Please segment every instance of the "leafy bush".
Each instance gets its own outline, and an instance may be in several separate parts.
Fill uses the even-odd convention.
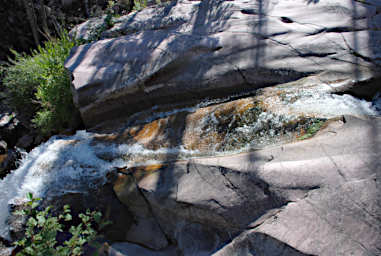
[[[39,202],[38,204],[39,198],[33,198],[33,194],[29,193],[27,195],[28,201],[26,210],[18,211],[16,214],[29,216],[26,224],[25,237],[15,243],[21,250],[15,255],[18,256],[30,255],[35,256],[76,256],[82,255],[84,245],[94,240],[97,236],[97,232],[94,227],[95,222],[99,229],[110,223],[101,221],[102,214],[99,212],[87,210],[85,214],[82,213],[78,215],[82,222],[76,226],[72,226],[68,229],[72,237],[68,240],[64,241],[62,245],[58,245],[57,236],[59,233],[64,231],[63,221],[68,222],[72,221],[70,206],[66,204],[63,209],[63,213],[58,216],[54,216],[50,213],[52,207],[48,207],[42,210],[38,210]]]
[[[134,0],[134,6],[133,10],[138,11],[139,11],[145,8],[146,6],[147,8],[147,0]]]
[[[64,61],[68,56],[72,47],[76,45],[75,41],[71,40],[64,31],[58,39],[52,39],[46,42],[43,47],[39,46],[38,49],[33,51],[31,55],[22,54],[12,51],[15,56],[15,60],[10,60],[13,65],[7,68],[3,82],[8,91],[11,105],[19,112],[26,117],[32,119],[32,123],[44,134],[54,133],[63,128],[69,127],[72,116],[75,109],[72,101],[72,97],[70,87],[70,77],[64,67]]]

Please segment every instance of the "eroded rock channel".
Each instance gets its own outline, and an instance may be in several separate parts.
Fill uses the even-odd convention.
[[[381,237],[380,212],[381,137],[380,58],[380,3],[376,1],[270,1],[176,1],[118,18],[115,26],[102,34],[103,40],[74,48],[66,64],[73,77],[73,96],[87,129],[72,136],[56,136],[31,151],[23,160],[19,168],[1,181],[0,201],[2,205],[18,205],[29,190],[57,207],[68,202],[76,209],[97,208],[106,213],[114,224],[104,233],[108,241],[107,254],[115,255],[379,255]],[[10,212],[4,207],[0,212],[0,235],[7,240],[18,234],[9,218]],[[78,37],[86,37],[91,29],[91,21],[76,28]]]

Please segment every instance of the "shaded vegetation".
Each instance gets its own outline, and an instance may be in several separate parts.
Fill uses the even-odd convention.
[[[52,39],[46,42],[44,46],[40,46],[29,55],[18,53],[14,51],[15,59],[11,61],[11,65],[6,69],[3,81],[4,85],[7,89],[10,103],[19,113],[31,119],[34,126],[40,130],[45,135],[69,128],[73,121],[73,113],[75,113],[70,87],[71,81],[68,71],[64,67],[64,61],[68,56],[72,47],[76,45],[75,41],[71,40],[64,31],[58,39]]]
[[[51,212],[52,207],[50,206],[44,209],[38,209],[40,198],[34,198],[32,193],[27,194],[28,201],[24,210],[16,212],[17,215],[25,216],[28,218],[26,222],[25,237],[13,243],[18,247],[19,252],[15,255],[20,256],[28,255],[35,256],[66,256],[70,255],[75,256],[83,255],[85,245],[95,240],[98,231],[110,223],[102,220],[102,215],[100,212],[87,210],[86,213],[82,213],[78,215],[81,223],[77,225],[69,225],[68,230],[69,238],[59,244],[57,237],[60,233],[64,232],[66,226],[64,223],[70,223],[73,219],[69,205],[65,205],[61,214],[54,216]]]

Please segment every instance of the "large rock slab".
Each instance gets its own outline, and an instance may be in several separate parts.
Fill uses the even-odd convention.
[[[270,0],[253,2],[241,1],[174,1],[157,8],[151,8],[119,18],[112,29],[103,33],[103,37],[121,37],[102,40],[74,48],[65,65],[72,72],[74,100],[87,127],[91,127],[108,120],[135,112],[155,105],[193,101],[206,97],[213,97],[246,91],[291,81],[314,74],[326,73],[330,81],[341,81],[348,86],[356,85],[360,81],[367,81],[380,76],[380,18],[378,12],[381,5],[378,1],[368,2],[346,0],[337,2],[325,1],[280,1]],[[80,36],[86,37],[86,30],[82,26]],[[321,83],[325,83],[323,75]]]
[[[78,212],[87,207],[100,209],[114,224],[106,234],[110,240],[135,243],[141,246],[125,244],[115,249],[118,253],[132,255],[174,252],[180,255],[300,255],[380,255],[379,243],[381,234],[380,218],[381,206],[380,198],[381,120],[379,116],[344,117],[327,121],[325,126],[313,138],[288,144],[276,145],[249,153],[202,158],[142,166],[128,167],[129,161],[128,155],[124,158],[119,154],[133,145],[118,144],[118,140],[99,141],[99,135],[84,132],[68,137],[56,137],[35,149],[25,157],[20,168],[1,181],[1,201],[3,205],[15,203],[29,191],[44,199],[46,204],[54,203],[57,209],[67,203],[71,204],[73,211]],[[7,238],[10,232],[23,231],[14,229],[6,206],[0,212],[1,237]],[[108,158],[104,157],[109,152]]]
[[[119,179],[125,175],[135,176],[135,183],[147,204],[131,207],[133,213],[141,216],[148,205],[159,224],[169,239],[176,242],[178,249],[187,255],[277,255],[380,255],[379,242],[381,238],[381,208],[379,182],[381,174],[380,154],[381,130],[381,119],[377,117],[368,117],[358,118],[346,116],[341,120],[333,121],[314,138],[300,142],[267,148],[255,152],[222,157],[202,158],[160,166],[156,168],[138,167],[125,172]],[[127,194],[131,189],[130,185],[117,187],[116,195]]]

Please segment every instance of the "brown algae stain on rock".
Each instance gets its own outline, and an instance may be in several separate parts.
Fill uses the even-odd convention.
[[[163,128],[166,123],[164,119],[161,119],[145,124],[140,130],[136,131],[136,128],[130,132],[134,139],[139,142],[143,144],[146,144],[150,142],[157,137],[163,132]]]
[[[104,142],[131,145],[139,145],[143,148],[135,153],[128,153],[122,158],[134,165],[149,160],[163,161],[165,162],[197,156],[212,155],[219,152],[234,151],[248,151],[255,149],[262,148],[267,145],[287,142],[299,139],[305,139],[314,135],[324,123],[325,119],[294,113],[289,114],[276,112],[277,106],[270,106],[274,102],[282,107],[286,104],[281,98],[284,88],[267,88],[258,92],[257,96],[245,98],[195,109],[193,111],[182,110],[170,112],[166,115],[158,114],[158,118],[155,120],[134,124],[132,120],[127,120],[133,124],[121,130],[117,133],[97,135],[93,143]],[[181,156],[180,150],[188,151],[187,156]],[[101,158],[108,160],[107,156]],[[139,117],[135,117],[140,121]]]

